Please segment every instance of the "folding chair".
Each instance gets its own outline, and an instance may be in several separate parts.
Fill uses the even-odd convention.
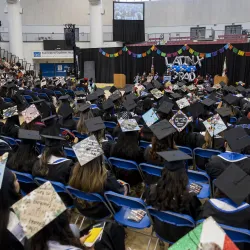
[[[76,159],[76,157],[75,153],[72,148],[66,147],[64,147],[64,151],[65,153],[67,158]]]
[[[99,107],[95,104],[91,104],[90,110],[91,109],[99,109]]]
[[[57,99],[61,96],[62,96],[62,93],[59,91],[54,91],[54,95],[55,95]]]
[[[180,227],[181,233],[180,237],[179,238],[183,237],[185,235],[194,228],[195,228],[195,222],[191,216],[168,211],[159,211],[151,207],[147,207],[149,213],[153,220],[157,219],[164,223],[172,225],[178,227]],[[178,240],[177,238],[173,243],[173,239],[165,238],[159,235],[157,231],[155,231],[156,234],[158,238],[156,245],[154,249],[156,249],[159,241],[160,240],[167,242],[171,244],[176,243],[174,242]],[[149,249],[151,241],[151,238],[150,238],[147,249]]]
[[[47,94],[45,93],[38,93],[38,97],[41,99],[48,101],[50,101],[50,100]]]
[[[104,193],[104,196],[108,202],[112,210],[115,221],[121,225],[137,229],[141,229],[148,228],[151,226],[151,220],[148,214],[147,210],[146,205],[143,200],[138,198],[130,197],[123,195],[110,191]],[[137,210],[139,209],[143,210],[147,213],[146,214],[143,219],[139,222],[132,221],[127,218],[127,214],[132,210]],[[114,204],[120,208],[120,210],[116,211],[113,206]]]
[[[9,98],[5,97],[4,100],[4,102],[11,103],[13,102],[11,98]]]
[[[189,155],[193,158],[193,152],[191,148],[182,146],[177,146],[178,149],[183,152]],[[186,165],[188,169],[188,166],[190,166],[190,162],[192,167],[193,165],[193,159],[192,160],[188,160],[186,163],[187,165]]]
[[[89,136],[86,134],[82,134],[75,130],[72,131],[72,132],[78,139],[82,140],[87,138]]]
[[[230,117],[230,124],[236,124],[237,120],[237,118],[235,117]]]
[[[74,91],[70,90],[65,90],[67,94],[68,94],[72,97],[74,98],[75,96]]]
[[[115,122],[105,121],[104,122],[104,123],[106,127],[107,128],[114,129],[117,125]]]
[[[139,168],[143,175],[143,180],[145,184],[145,186],[150,186],[148,185],[154,184],[158,181],[161,176],[162,171],[163,167],[161,167],[149,164],[144,163],[140,163],[142,164],[139,164]]]
[[[15,139],[10,137],[4,136],[1,135],[0,138],[6,142],[12,147],[18,146],[18,144]]]
[[[29,95],[24,95],[24,97],[28,103],[30,103],[34,101],[32,97]]]
[[[141,140],[139,143],[139,146],[144,149],[145,149],[152,144],[150,143],[152,142],[149,142]]]

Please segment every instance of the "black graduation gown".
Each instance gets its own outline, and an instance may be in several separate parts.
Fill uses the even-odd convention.
[[[76,122],[73,118],[69,118],[65,119],[61,118],[59,121],[60,125],[61,128],[65,128],[70,130],[73,131],[71,130],[76,130],[77,123]]]
[[[4,239],[6,240],[4,242],[2,246],[1,244],[1,249],[16,250],[24,250],[24,249],[23,245],[19,242],[13,234],[6,229],[5,233],[3,233],[5,234],[0,236]]]
[[[155,218],[153,218],[154,225],[154,229],[155,231],[161,238],[166,239],[171,242],[175,242],[192,230],[192,228],[188,227],[177,227],[177,226],[165,223]],[[191,194],[191,196],[188,203],[187,201],[184,206],[178,209],[178,211],[171,211],[174,212],[179,213],[190,216],[195,220],[200,211],[200,208],[201,204],[199,200],[196,196]],[[154,194],[156,190],[156,185],[152,185],[148,194],[147,197]],[[147,205],[152,205],[153,208],[155,204],[149,204]]]
[[[18,138],[18,132],[20,127],[14,123],[10,122],[7,121],[1,128],[1,135],[14,138]]]
[[[108,209],[105,206],[105,205],[98,203],[88,203],[86,202],[82,203],[82,202],[75,199],[74,202],[75,205],[81,214],[87,217],[95,219],[100,219],[105,217],[109,215],[110,214]],[[112,191],[116,193],[123,194],[124,194],[124,187],[118,183],[116,179],[112,174],[111,172],[108,172],[107,177],[106,184],[105,182],[104,191],[99,195],[104,195],[104,192],[108,191]]]
[[[217,156],[212,156],[211,159],[207,165],[205,166],[206,170],[206,171],[212,180],[215,179],[226,170],[231,163],[233,163],[239,167],[243,170],[249,175],[250,175],[250,159],[243,155],[235,153],[231,153],[227,152],[228,153],[223,153]]]

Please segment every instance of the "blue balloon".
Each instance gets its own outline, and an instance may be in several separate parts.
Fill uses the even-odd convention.
[[[180,72],[180,66],[177,66],[176,69],[177,72]]]
[[[189,67],[191,66],[187,67],[187,69],[186,69],[189,74],[191,71],[191,67]]]

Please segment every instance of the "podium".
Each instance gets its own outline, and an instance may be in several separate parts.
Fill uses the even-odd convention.
[[[114,74],[114,86],[117,88],[125,88],[126,84],[126,76],[123,74]]]
[[[228,81],[229,81],[227,76],[223,76],[215,75],[214,80],[214,84],[218,84],[223,81],[226,85],[228,85]]]

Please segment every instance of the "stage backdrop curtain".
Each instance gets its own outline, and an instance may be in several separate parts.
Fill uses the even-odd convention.
[[[144,71],[148,73],[151,71],[152,57],[154,57],[154,62],[155,72],[157,72],[161,75],[166,71],[165,58],[157,55],[156,51],[152,51],[151,54],[143,58],[134,58],[126,52],[115,58],[109,58],[102,55],[99,51],[99,49],[81,49],[80,64],[81,76],[84,77],[84,61],[95,61],[96,69],[96,81],[100,83],[113,83],[113,74],[125,74],[127,81],[129,84],[133,83],[134,76],[138,73],[142,74]],[[227,61],[227,73],[230,85],[231,84],[237,81],[243,81],[249,84],[250,82],[250,74],[249,70],[250,66],[250,57],[244,57],[236,55],[233,51],[228,50],[220,55],[219,51],[217,56],[209,58],[205,58],[202,62],[202,67],[197,69],[197,74],[204,76],[208,73],[214,75],[221,75],[222,73],[225,56]],[[194,45],[190,46],[196,51],[202,53],[208,53],[213,52],[223,47],[223,45],[219,45]],[[181,46],[157,46],[162,52],[169,53],[175,52],[181,48]],[[147,51],[151,46],[143,46],[133,47],[127,47],[132,53],[142,53]],[[250,44],[235,44],[236,48],[245,51],[250,51]],[[102,48],[105,52],[110,54],[118,52],[122,48]],[[187,56],[191,56],[187,50],[181,55]],[[174,58],[168,58],[169,63],[173,62]]]
[[[141,42],[145,41],[145,27],[144,20],[139,20],[141,21],[135,20],[136,21],[128,20],[113,20],[113,40],[116,41],[122,41],[126,43],[134,43]]]

